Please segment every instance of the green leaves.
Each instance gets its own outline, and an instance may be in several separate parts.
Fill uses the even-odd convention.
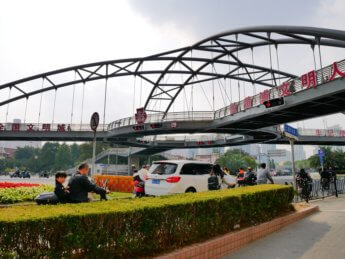
[[[217,163],[219,163],[222,167],[226,167],[230,169],[230,171],[234,173],[235,172],[241,167],[245,169],[245,170],[249,167],[255,168],[256,167],[256,163],[255,159],[245,152],[241,150],[235,149],[231,150],[229,150],[223,155],[218,159]]]
[[[34,201],[34,198],[39,194],[45,192],[52,192],[54,188],[52,186],[46,185],[40,185],[42,186],[32,187],[27,187],[7,188],[0,188],[0,204],[11,204],[19,202],[30,201]]]
[[[290,209],[289,205],[293,197],[292,187],[276,185],[260,185],[226,190],[192,193],[163,197],[156,197],[124,200],[122,199],[105,202],[98,202],[79,204],[16,206],[0,209],[0,255],[15,253],[20,257],[37,257],[38,255],[59,258],[73,254],[76,257],[99,258],[130,258],[149,257],[220,235],[233,230],[235,226],[240,227],[253,225],[273,218]]]

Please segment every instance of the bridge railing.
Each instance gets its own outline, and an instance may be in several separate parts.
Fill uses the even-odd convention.
[[[205,120],[213,120],[214,118],[214,112],[210,111],[187,111],[185,112],[176,112],[168,113],[164,119],[163,120],[164,113],[150,114],[148,114],[145,123],[158,123],[166,121],[177,121],[192,120],[196,121]],[[137,124],[136,120],[134,116],[130,117],[129,117],[117,120],[113,122],[108,125],[108,130],[111,130],[117,128],[126,126],[137,125]]]
[[[331,137],[345,137],[345,130],[339,129],[303,129],[299,128],[298,130],[300,135],[307,136],[314,136]]]
[[[167,113],[164,118],[164,113],[148,114],[145,123],[157,123],[167,121],[196,120],[210,120],[232,115],[251,108],[256,107],[262,104],[264,100],[268,100],[288,95],[283,91],[288,91],[290,95],[307,90],[311,87],[315,87],[328,81],[341,77],[338,73],[334,73],[337,68],[341,73],[345,73],[345,60],[342,60],[319,70],[313,71],[293,80],[290,80],[280,85],[264,91],[253,96],[246,97],[245,99],[215,111],[192,111]],[[116,129],[116,128],[133,125],[137,124],[135,117],[134,116],[126,118],[120,119],[109,124],[108,126],[108,130]],[[230,112],[230,106],[234,104],[236,108],[235,112]],[[302,80],[308,80],[308,86],[302,84]],[[315,85],[311,86],[309,80],[315,80]],[[309,79],[311,74],[313,79]]]
[[[185,134],[181,135],[168,135],[148,136],[141,137],[140,140],[147,141],[177,141],[192,142],[196,142],[203,141],[201,142],[214,141],[225,140],[230,139],[234,137],[234,135],[228,134],[218,134],[212,133],[208,134],[197,134],[189,135]]]
[[[316,86],[324,83],[330,80],[335,68],[333,64],[328,66],[327,66],[322,69],[315,71]],[[289,92],[292,94],[309,89],[308,87],[302,86],[302,76],[300,77],[286,82],[288,87]],[[280,85],[273,88],[269,89],[269,99],[278,98],[284,96],[283,90],[281,85]],[[227,106],[215,111],[215,116],[214,114],[215,119],[220,118],[231,115],[230,108],[231,107]],[[264,93],[262,92],[251,97],[250,103],[250,108],[258,106],[262,104],[262,96]],[[245,106],[245,102],[249,100],[243,100],[234,103],[237,107],[237,113],[246,110]],[[341,72],[345,73],[345,60],[341,60],[343,61],[336,62],[337,67]],[[341,77],[337,72],[332,80]]]
[[[17,123],[13,122],[15,123],[0,123],[0,131],[11,131],[16,132],[20,131],[31,132],[38,132],[36,131],[45,132],[70,132],[74,131],[81,132],[88,132],[92,131],[90,127],[90,124],[77,124],[55,123]],[[99,124],[97,131],[107,131],[108,124]]]

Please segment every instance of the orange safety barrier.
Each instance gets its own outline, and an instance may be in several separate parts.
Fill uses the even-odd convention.
[[[107,182],[107,186],[110,191],[121,192],[125,192],[132,193],[134,188],[133,181],[133,177],[131,176],[123,176],[105,175],[94,175],[93,178],[96,183],[98,186],[102,186],[106,179],[110,180]]]

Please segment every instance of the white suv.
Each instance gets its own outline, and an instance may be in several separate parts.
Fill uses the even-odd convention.
[[[203,162],[186,160],[168,160],[166,161],[158,161],[153,163],[149,171],[145,185],[145,193],[148,195],[158,196],[163,195],[190,192],[200,192],[208,190],[208,178],[213,164]],[[228,182],[236,181],[232,179]]]

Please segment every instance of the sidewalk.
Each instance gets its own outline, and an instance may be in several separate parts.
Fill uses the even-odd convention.
[[[320,208],[320,212],[314,214],[300,221],[290,225],[281,230],[262,239],[256,241],[246,246],[240,250],[224,258],[238,259],[255,258],[275,259],[316,258],[325,258],[329,259],[338,258],[345,258],[345,195],[338,198],[333,197],[313,202],[310,204],[317,204]]]

